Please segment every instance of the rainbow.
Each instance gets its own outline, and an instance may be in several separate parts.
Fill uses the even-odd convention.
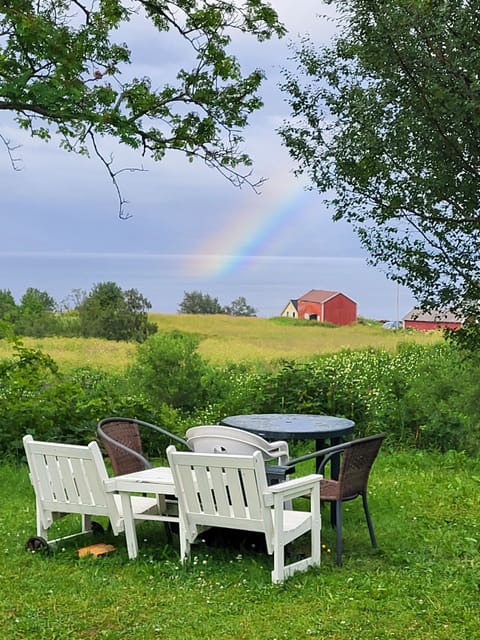
[[[252,196],[238,209],[228,214],[226,225],[197,247],[187,261],[186,267],[188,274],[203,277],[221,277],[246,268],[260,255],[276,255],[282,240],[282,232],[296,213],[305,203],[310,194],[298,180],[292,181],[291,176],[287,188],[284,183],[275,190],[270,184],[263,194]],[[219,247],[223,252],[219,255]]]

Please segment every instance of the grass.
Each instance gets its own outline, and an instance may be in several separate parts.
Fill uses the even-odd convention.
[[[105,370],[114,370],[123,369],[132,361],[136,351],[136,345],[132,343],[112,341],[94,338],[75,338],[57,337],[35,338],[23,337],[22,342],[26,347],[38,349],[51,356],[61,368],[70,368],[90,366]],[[8,358],[12,352],[12,346],[4,340],[0,340],[0,359]]]
[[[252,318],[204,315],[171,315],[151,314],[151,320],[157,323],[159,331],[178,330],[199,334],[202,339],[198,352],[212,363],[221,364],[230,361],[271,361],[278,358],[293,359],[305,358],[314,354],[335,352],[345,348],[377,347],[393,350],[399,343],[410,342],[430,344],[443,338],[440,332],[402,331],[386,330],[377,325],[370,326],[358,325],[339,327],[326,327],[312,322],[308,323],[296,321],[283,322],[276,319]],[[131,343],[92,339],[54,337],[38,339],[24,338],[25,346],[38,348],[47,353],[62,367],[93,365],[107,370],[123,368],[134,358],[136,346]],[[11,347],[0,339],[0,359],[10,356]]]
[[[129,562],[123,538],[101,538],[113,542],[117,550],[109,557],[77,559],[76,548],[89,543],[84,539],[70,540],[49,556],[27,553],[22,546],[35,529],[34,499],[25,468],[6,463],[0,465],[1,537],[3,544],[0,553],[0,632],[10,640],[76,640],[93,638],[143,640],[162,636],[174,640],[268,640],[318,638],[336,640],[447,640],[477,638],[480,573],[480,519],[478,493],[480,478],[480,461],[458,453],[390,452],[382,451],[371,475],[370,504],[379,546],[372,550],[359,499],[345,505],[344,530],[344,567],[336,567],[334,559],[334,535],[325,516],[322,536],[325,546],[322,568],[296,575],[280,587],[270,583],[271,559],[260,550],[232,542],[218,547],[200,545],[191,564],[185,568],[178,564],[177,546],[167,544],[162,528],[155,523],[139,524],[140,558]],[[65,521],[62,526],[68,531],[72,523]]]

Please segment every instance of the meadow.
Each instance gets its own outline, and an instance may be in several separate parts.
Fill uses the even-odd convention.
[[[218,364],[235,361],[270,361],[282,358],[289,359],[303,359],[316,354],[331,353],[347,348],[353,349],[371,347],[393,350],[401,343],[431,344],[443,340],[441,332],[397,331],[383,329],[378,323],[359,324],[350,326],[334,327],[325,326],[314,322],[229,316],[223,315],[181,315],[151,314],[149,319],[157,324],[159,332],[176,330],[199,335],[201,340],[198,352],[211,363]],[[51,356],[60,366],[69,367],[89,365],[108,370],[122,368],[131,363],[136,351],[136,344],[97,339],[67,338],[52,337],[48,338],[22,338],[26,347],[40,349]],[[0,341],[0,359],[10,356],[11,347],[4,341]]]

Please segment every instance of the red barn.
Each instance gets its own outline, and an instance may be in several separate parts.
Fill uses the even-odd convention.
[[[319,322],[325,322],[337,325],[347,325],[355,323],[357,319],[357,303],[344,294],[336,291],[316,290],[311,290],[297,299],[298,318],[305,319],[315,320]]]
[[[463,323],[463,320],[451,312],[443,310],[433,310],[425,312],[420,309],[414,308],[403,318],[404,328],[411,328],[419,330],[435,330],[447,328],[450,329],[457,329],[461,327]]]

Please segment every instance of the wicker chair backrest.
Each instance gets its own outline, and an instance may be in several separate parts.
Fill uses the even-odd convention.
[[[345,499],[352,498],[366,492],[370,470],[377,456],[383,440],[385,436],[381,434],[349,443],[343,453],[343,457],[338,480],[340,487],[340,499]]]
[[[125,420],[113,420],[108,422],[103,423],[101,429],[107,436],[143,457],[142,442],[138,425],[135,421]],[[99,436],[107,454],[111,462],[113,471],[115,475],[127,474],[145,469],[149,466],[148,462],[117,446],[103,436],[101,431],[99,431]]]

